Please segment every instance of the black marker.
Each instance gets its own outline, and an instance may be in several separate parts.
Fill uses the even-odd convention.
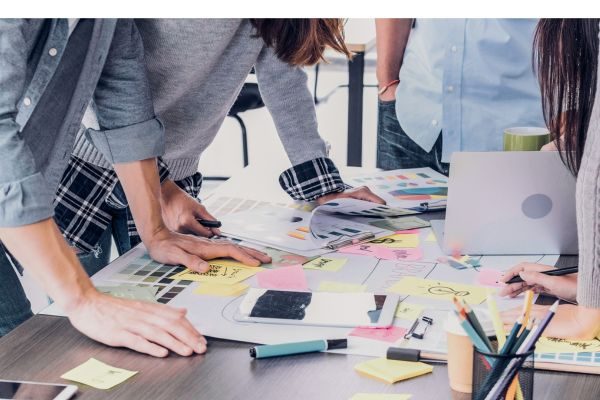
[[[575,266],[574,267],[570,267],[558,268],[551,270],[540,272],[543,274],[551,276],[561,276],[578,272],[578,268],[579,267]],[[517,275],[512,278],[506,282],[506,284],[510,284],[523,282],[523,279],[518,275]]]
[[[213,220],[197,219],[198,222],[203,226],[207,228],[219,228],[222,226],[221,222],[217,220]]]

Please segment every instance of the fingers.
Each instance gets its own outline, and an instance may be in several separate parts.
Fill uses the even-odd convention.
[[[168,350],[156,344],[152,343],[140,336],[126,331],[122,331],[119,335],[120,337],[116,340],[115,346],[119,346],[126,347],[138,352],[150,355],[156,357],[166,357],[168,354]]]
[[[351,198],[355,198],[360,200],[372,202],[379,204],[386,204],[385,200],[384,200],[375,194],[367,187],[363,186],[350,191],[346,192],[347,196]]]
[[[270,263],[272,262],[272,258],[267,254],[258,250],[244,246],[238,246],[246,252],[251,256],[257,259],[263,263]]]
[[[522,293],[532,288],[533,287],[526,282],[517,282],[519,283],[509,284],[500,289],[500,293],[499,291],[500,296],[508,296],[512,298],[517,296]]]
[[[532,271],[523,271],[518,275],[528,284],[532,286],[540,287],[549,292],[552,293],[556,291],[556,287],[559,283],[560,279],[559,278],[547,275],[540,272]]]
[[[166,321],[159,325],[155,324],[149,324],[142,320],[138,323],[132,324],[129,328],[133,333],[155,344],[163,347],[183,356],[188,356],[193,353],[193,349],[189,346],[178,340],[166,331]]]
[[[192,270],[203,273],[209,271],[209,264],[200,256],[194,253],[184,246],[183,248],[175,245],[172,264],[181,264]]]
[[[217,220],[204,206],[200,205],[199,206],[195,211],[197,217],[206,220],[215,221]],[[209,228],[213,235],[219,236],[221,233],[220,229],[216,228]]]
[[[181,231],[186,233],[190,233],[196,235],[209,238],[214,236],[213,230],[202,225],[197,219],[190,215],[183,224]]]

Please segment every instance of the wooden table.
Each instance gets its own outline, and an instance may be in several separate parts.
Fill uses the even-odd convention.
[[[96,343],[77,332],[65,318],[37,315],[0,340],[0,378],[53,382],[66,382],[59,378],[61,374],[92,357],[117,367],[140,371],[137,375],[124,383],[108,391],[99,390],[81,385],[78,399],[215,399],[267,400],[272,399],[348,399],[356,392],[413,393],[415,399],[469,399],[469,396],[449,391],[445,365],[436,365],[432,374],[390,385],[358,375],[352,368],[365,357],[318,353],[273,359],[253,360],[248,355],[248,344],[210,338],[208,354],[188,358],[173,356],[163,359],[157,359],[122,349],[115,349]],[[535,372],[535,399],[559,399],[598,400],[600,393],[600,376]]]
[[[164,360],[138,354],[128,350],[111,348],[94,342],[76,331],[65,318],[37,315],[0,340],[0,379],[64,382],[59,376],[92,357],[114,366],[139,371],[137,375],[111,390],[103,391],[81,385],[79,399],[242,399],[246,400],[347,399],[357,392],[390,393],[413,393],[413,400],[430,399],[467,399],[471,396],[451,392],[448,385],[446,365],[436,363],[432,374],[390,385],[358,375],[353,369],[354,365],[366,359],[365,357],[318,353],[274,359],[252,360],[248,352],[249,344],[209,338],[209,352],[205,355],[186,358],[172,355]],[[233,177],[218,190],[221,195],[252,194],[262,193],[273,201],[290,200],[274,184],[280,171],[287,168],[288,160],[275,157],[247,167],[243,172]],[[600,376],[559,373],[535,372],[535,394],[537,399],[600,399]],[[574,257],[561,257],[558,266],[573,265]],[[346,177],[361,171],[354,168],[341,168]],[[442,218],[444,213],[423,214],[424,218]]]

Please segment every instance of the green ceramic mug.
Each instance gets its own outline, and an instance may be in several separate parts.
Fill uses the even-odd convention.
[[[504,151],[538,151],[546,144],[550,142],[550,134],[548,129],[539,127],[514,127],[505,129],[504,134]]]

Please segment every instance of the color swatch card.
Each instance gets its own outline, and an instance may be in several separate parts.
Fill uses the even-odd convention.
[[[404,216],[406,217],[388,218],[375,220],[367,223],[380,228],[392,231],[401,231],[419,228],[429,227],[430,223],[427,221],[415,216]]]
[[[487,291],[485,287],[470,285],[452,282],[448,282],[431,279],[426,279],[414,277],[405,277],[389,288],[388,291],[406,295],[422,297],[434,299],[452,301],[453,297],[456,296],[461,299],[470,304],[480,304],[484,302],[487,296]]]
[[[67,372],[60,377],[64,379],[81,383],[99,389],[109,389],[123,382],[138,373],[137,371],[131,371],[119,368],[113,367],[94,358],[90,358],[89,360]]]
[[[328,214],[339,214],[352,217],[395,217],[415,214],[416,212],[412,210],[391,207],[389,206],[351,198],[341,198],[339,199],[331,200],[317,207],[313,210],[313,214],[325,213]]]
[[[367,186],[387,202],[388,206],[421,211],[426,211],[430,209],[436,209],[445,208],[447,197],[448,178],[430,168],[418,168],[416,169],[403,169],[388,171],[377,172],[369,175],[363,175],[348,179],[346,182],[350,185],[355,186]]]
[[[377,358],[355,365],[355,370],[364,375],[392,384],[399,381],[408,379],[433,372],[433,367],[427,364],[420,362],[412,362],[404,361],[388,360],[385,358]]]
[[[225,234],[245,240],[305,256],[321,255],[329,251],[325,246],[341,238],[350,237],[368,232],[373,233],[376,237],[385,235],[388,231],[379,228],[326,214],[321,213],[317,215],[308,212],[280,207],[261,207],[248,211],[229,215],[222,218],[223,227],[222,229]]]

